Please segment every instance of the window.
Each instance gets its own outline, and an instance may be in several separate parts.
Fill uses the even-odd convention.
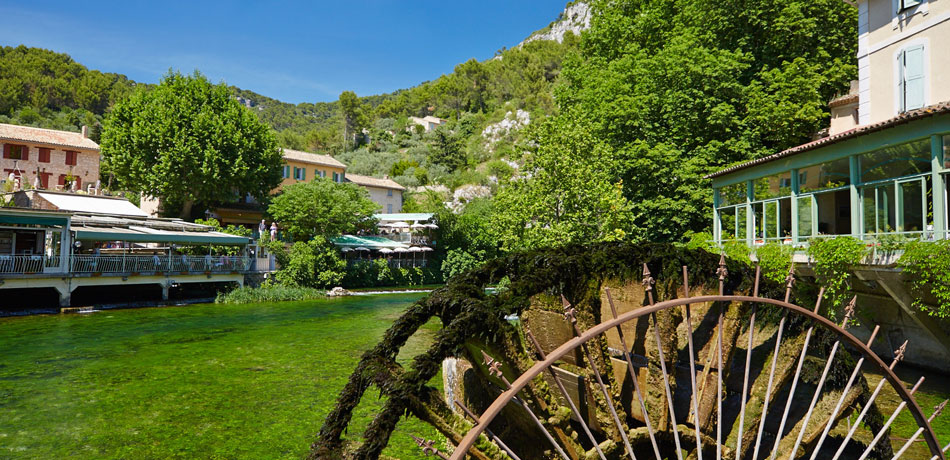
[[[790,172],[784,172],[779,174],[767,177],[760,178],[753,181],[754,193],[754,198],[758,200],[783,197],[791,195],[790,180]]]
[[[27,147],[22,145],[5,144],[3,150],[3,158],[7,159],[22,160],[28,160],[28,153],[29,151]]]
[[[900,113],[920,108],[925,105],[924,45],[910,46],[898,53],[898,89],[899,109]]]
[[[335,172],[333,172],[333,181],[336,182],[340,182],[340,177],[339,173]]]
[[[720,205],[725,206],[737,204],[746,202],[747,187],[745,181],[740,183],[731,185],[720,188]]]
[[[390,197],[394,196],[393,195],[393,190],[391,189],[390,188],[387,192],[387,196]]]
[[[824,190],[842,187],[850,185],[850,162],[848,158],[843,158],[833,161],[811,166],[804,168],[799,171],[799,181],[800,193],[804,193]]]
[[[302,181],[305,180],[306,174],[306,168],[300,168],[294,167],[294,179]]]
[[[390,204],[387,204],[387,213],[392,214],[393,212],[393,206],[390,202]]]
[[[49,163],[50,161],[50,155],[51,149],[47,148],[39,148],[38,161],[44,163]]]
[[[78,152],[72,151],[66,151],[65,154],[65,164],[67,165],[74,166],[77,164],[77,160]]]
[[[920,4],[922,0],[898,0],[899,4],[899,11],[903,12],[908,9],[912,8]]]
[[[282,177],[285,179],[290,178],[290,166],[286,165],[284,165],[282,171]]]
[[[877,150],[862,155],[860,159],[861,180],[866,183],[926,173],[931,171],[931,156],[929,139],[922,140]]]

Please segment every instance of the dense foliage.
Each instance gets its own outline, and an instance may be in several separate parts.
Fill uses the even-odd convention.
[[[157,87],[137,91],[130,97],[118,103],[104,122],[101,144],[101,160],[104,176],[108,173],[113,186],[159,198],[166,213],[190,217],[193,209],[200,210],[213,204],[233,202],[249,194],[262,202],[280,181],[281,154],[271,130],[234,99],[225,85],[214,85],[198,73],[187,76],[174,72],[166,75]]]
[[[918,294],[914,296],[914,303],[916,307],[934,316],[942,318],[950,317],[950,240],[942,240],[935,242],[915,241],[906,245],[898,263]],[[933,305],[923,302],[926,294],[933,298]]]
[[[347,265],[345,274],[343,278],[342,285],[348,288],[407,286],[418,286],[442,283],[444,279],[441,273],[437,268],[427,267],[405,267],[391,266],[387,259],[376,259],[374,260],[352,261]]]
[[[219,293],[215,299],[215,303],[226,304],[265,303],[288,301],[297,301],[321,298],[325,297],[327,291],[320,289],[292,286],[276,285],[271,284],[255,288],[247,286],[225,292]]]
[[[266,249],[275,256],[279,269],[273,273],[273,282],[281,286],[316,288],[327,288],[339,285],[343,278],[346,268],[346,264],[332,244],[321,236],[315,236],[307,242],[297,241],[288,247],[281,241],[265,241]]]
[[[826,289],[822,309],[826,316],[833,320],[839,318],[844,307],[851,299],[850,287],[851,270],[863,260],[867,253],[867,249],[862,241],[848,236],[841,236],[833,238],[816,238],[811,240],[808,249],[808,254],[814,264],[814,271],[818,284]]]
[[[85,125],[95,128],[102,116],[112,105],[132,93],[137,84],[123,75],[89,70],[65,54],[21,45],[16,47],[0,47],[0,122],[74,131]],[[98,133],[94,130],[93,139]]]
[[[278,222],[284,232],[292,237],[295,241],[308,241],[315,237],[327,239],[349,233],[354,233],[359,229],[373,225],[372,216],[380,207],[371,200],[366,189],[351,183],[337,183],[325,178],[316,178],[312,181],[293,184],[285,187],[281,193],[274,197],[267,212]]]
[[[579,125],[605,144],[597,166],[610,174],[613,182],[623,181],[623,194],[632,205],[634,224],[639,237],[654,241],[679,240],[687,231],[708,228],[711,202],[709,183],[700,177],[728,164],[759,157],[802,143],[827,122],[826,103],[856,75],[856,9],[838,0],[797,1],[767,0],[752,2],[696,0],[624,1],[595,1],[591,28],[583,36],[579,51],[565,60],[556,94],[560,115],[548,122],[558,126]],[[539,149],[564,144],[564,137],[542,137]]]

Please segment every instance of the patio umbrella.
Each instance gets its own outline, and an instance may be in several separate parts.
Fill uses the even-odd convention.
[[[417,223],[413,223],[411,226],[412,229],[420,229],[427,228],[429,227],[425,224],[423,224],[416,222]]]
[[[393,252],[394,251],[388,248],[382,248],[377,251],[380,253],[385,254],[389,254]]]
[[[439,228],[438,225],[437,225],[433,223],[428,223],[430,224],[424,224],[428,227],[427,228],[433,229],[437,229]]]
[[[393,228],[407,228],[411,226],[406,222],[402,221],[401,221],[400,221],[392,223],[388,225]]]
[[[408,251],[412,253],[413,266],[414,264],[415,266],[415,253],[420,252],[422,252],[422,248],[421,248],[417,246],[413,246],[408,249]]]
[[[355,251],[363,252],[365,251],[369,251],[369,249],[365,247],[360,246],[353,249]],[[359,258],[362,259],[362,254],[361,255],[360,253]]]
[[[392,250],[394,251],[391,252],[402,253],[409,252],[409,249],[402,247],[398,247]]]
[[[344,253],[353,251],[353,249],[348,247],[344,247],[343,249],[342,247],[340,251]]]

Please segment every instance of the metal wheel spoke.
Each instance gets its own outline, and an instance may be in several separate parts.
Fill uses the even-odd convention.
[[[623,350],[624,357],[626,361],[629,374],[633,383],[634,391],[639,403],[644,420],[651,442],[657,460],[662,459],[651,422],[650,418],[639,384],[637,374],[633,366],[633,361],[621,327],[617,324],[616,330],[619,336]],[[618,316],[616,308],[609,289],[605,287],[605,291],[614,320]]]
[[[863,460],[868,456],[879,441],[887,432],[890,426],[907,404],[906,401],[902,401],[894,411],[889,419],[885,423],[874,438],[868,445],[866,449],[858,460]],[[921,377],[911,390],[910,394],[914,394],[919,387],[924,382],[924,377]]]
[[[582,415],[561,381],[550,366],[546,369],[554,381],[560,392],[565,399],[572,412],[578,420],[588,438],[593,445],[601,460],[607,460],[591,430],[585,420],[585,417]],[[525,328],[525,333],[535,350],[543,361],[546,356],[537,340],[529,329]]]
[[[858,417],[842,442],[832,460],[837,460],[841,455],[860,424],[864,417],[870,409],[886,382],[883,378],[876,387],[874,391],[864,406]],[[895,357],[890,365],[890,369],[893,369],[899,361],[903,359],[903,355],[905,351],[908,342],[906,340],[899,349],[895,351]]]
[[[673,434],[677,458],[682,460],[682,450],[679,437],[672,394],[661,340],[659,330],[660,325],[654,312],[651,316],[653,320],[655,338],[663,379],[670,417],[670,422]],[[643,265],[643,279],[642,283],[647,293],[649,305],[654,305],[653,290],[653,286],[655,283],[645,262]]]
[[[520,460],[520,458],[498,437],[487,427],[485,427],[485,432],[489,438],[513,460]],[[473,420],[474,424],[478,425],[478,418],[463,404],[457,400],[454,400],[454,404],[464,412],[466,416]]]
[[[851,375],[846,385],[842,391],[838,401],[834,409],[829,416],[824,429],[809,460],[815,460],[822,447],[824,441],[827,437],[841,408],[844,401],[863,365],[865,358],[861,357],[857,362]],[[867,346],[870,347],[879,332],[881,326],[876,326],[867,342]]]
[[[749,376],[751,365],[751,358],[753,346],[756,312],[757,314],[757,304],[753,304],[748,331],[748,341],[746,353],[746,359],[744,372],[743,385],[738,431],[736,453],[736,460],[741,460],[742,452],[742,442],[746,405],[748,396]],[[753,298],[758,298],[758,293],[761,268],[757,265],[755,280]]]
[[[692,326],[690,304],[684,304],[687,330],[688,350],[690,369],[690,377],[692,400],[692,406],[695,434],[697,449],[696,449],[698,460],[702,460],[702,444],[699,425],[699,414],[696,384],[696,373],[693,342],[692,338],[693,332]],[[682,266],[683,272],[684,293],[685,299],[690,297],[687,266]]]
[[[596,380],[605,398],[609,410],[629,455],[632,460],[636,460],[636,457],[630,444],[624,424],[620,420],[613,402],[609,389],[603,381],[601,374],[593,359],[586,342],[581,344],[584,355],[594,374]],[[574,309],[562,295],[562,301],[565,308],[565,316],[571,324],[574,331],[578,336],[583,336],[583,332],[578,328]]]

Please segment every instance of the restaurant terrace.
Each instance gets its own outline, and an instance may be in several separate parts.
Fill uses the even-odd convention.
[[[947,177],[950,167],[947,162],[950,145],[950,103],[942,103],[905,113],[882,122],[858,127],[762,158],[733,166],[706,177],[712,179],[714,212],[714,240],[720,244],[737,241],[752,246],[774,242],[802,247],[811,239],[847,235],[873,243],[883,237],[932,240],[948,238]]]

